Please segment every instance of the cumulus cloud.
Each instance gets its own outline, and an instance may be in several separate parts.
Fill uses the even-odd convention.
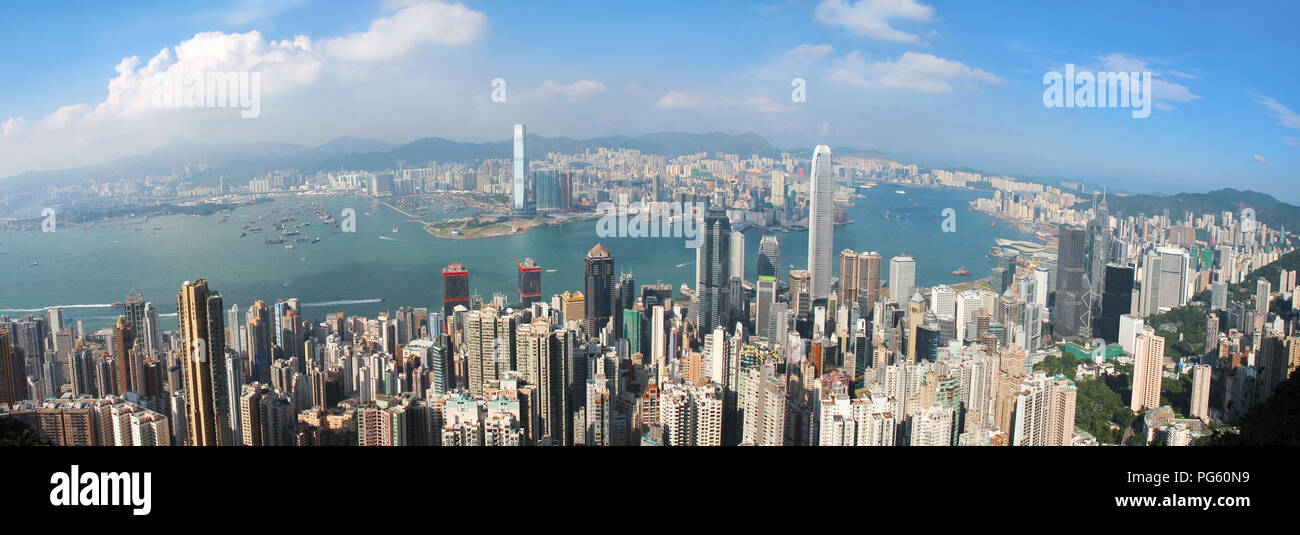
[[[890,26],[891,19],[900,19],[921,22],[930,22],[934,20],[934,9],[913,0],[860,0],[853,2],[846,0],[824,0],[815,8],[815,17],[817,21],[827,25],[843,27],[856,34],[878,40],[896,42],[915,42],[920,39],[917,35],[898,30]]]
[[[21,116],[10,118],[0,123],[0,139],[16,139],[26,131],[26,120]]]
[[[452,4],[434,1],[430,2],[390,4],[390,7],[402,6],[394,14],[371,21],[368,31],[324,41],[324,50],[331,56],[350,61],[368,61],[390,59],[404,55],[421,45],[458,45],[477,39],[485,33],[487,24],[487,15],[468,8],[460,3]]]
[[[946,93],[951,91],[954,83],[961,83],[966,86],[981,84],[1003,85],[1003,79],[978,68],[973,68],[957,61],[917,52],[906,52],[896,60],[870,61],[861,52],[855,51],[846,55],[831,72],[830,77],[832,81],[844,84],[868,87],[881,87],[930,93]]]
[[[560,84],[550,80],[546,80],[539,87],[520,91],[518,98],[524,101],[543,102],[561,98],[570,103],[579,101],[588,96],[605,92],[606,86],[602,83],[586,80],[581,80],[568,85]]]
[[[259,73],[261,101],[268,97],[299,96],[309,89],[313,94],[364,86],[379,77],[372,72],[422,47],[459,45],[477,39],[486,33],[487,16],[455,2],[402,0],[386,4],[381,16],[372,21],[365,32],[320,39],[299,35],[283,40],[269,39],[259,31],[238,32],[207,31],[160,50],[145,61],[137,56],[126,57],[117,64],[103,100],[94,104],[78,103],[65,105],[39,119],[11,118],[0,124],[0,135],[8,149],[0,153],[0,176],[36,167],[76,165],[145,150],[179,132],[230,132],[241,115],[233,110],[201,110],[161,108],[154,100],[161,88],[196,75],[219,73]],[[585,81],[571,86],[557,86],[553,89],[566,98],[575,98],[585,91],[604,90]]]
[[[1268,163],[1268,159],[1264,156],[1257,154],[1251,155],[1251,160],[1258,163],[1264,164]]]

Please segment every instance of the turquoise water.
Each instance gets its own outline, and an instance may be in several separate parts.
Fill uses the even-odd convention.
[[[605,244],[616,257],[616,270],[632,272],[638,285],[663,281],[676,287],[694,280],[694,250],[685,248],[681,238],[597,238],[595,220],[530,230],[527,234],[474,240],[441,240],[426,234],[409,218],[361,197],[299,197],[244,207],[230,213],[228,223],[218,223],[220,216],[163,216],[138,224],[101,223],[88,230],[83,225],[61,228],[55,233],[0,231],[0,298],[0,313],[18,317],[28,310],[60,305],[71,320],[84,320],[87,330],[111,326],[119,312],[109,307],[135,287],[164,314],[175,312],[175,295],[183,281],[204,278],[224,296],[226,306],[293,297],[301,299],[308,318],[318,319],[331,312],[369,315],[407,305],[441,309],[441,268],[452,262],[463,263],[471,272],[471,291],[490,299],[492,292],[504,292],[512,301],[517,295],[517,263],[528,257],[556,273],[543,272],[543,296],[582,287],[583,256],[597,241]],[[965,190],[910,188],[900,196],[892,186],[880,185],[845,211],[856,222],[835,228],[835,249],[876,250],[886,259],[904,252],[916,258],[918,286],[952,283],[987,276],[994,263],[986,254],[995,238],[1033,239],[1003,225],[991,227],[992,218],[967,210],[967,202],[990,193]],[[299,237],[321,237],[320,243],[297,242],[292,250],[262,243],[264,235],[275,235],[273,209],[284,209],[319,199],[334,215],[349,207],[357,211],[357,233],[335,233],[304,208],[291,224],[311,221]],[[806,267],[807,232],[779,233],[783,270]],[[746,230],[747,278],[753,280],[759,241],[765,230]],[[957,233],[941,232],[943,208],[956,209]],[[242,225],[253,220],[263,213],[262,232],[238,238]],[[950,272],[965,265],[972,277],[956,277]],[[164,318],[164,328],[175,328],[174,319]],[[458,218],[470,212],[439,215]]]

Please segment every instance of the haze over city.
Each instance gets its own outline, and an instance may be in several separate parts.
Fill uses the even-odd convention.
[[[0,176],[94,164],[150,151],[172,142],[283,142],[314,146],[341,137],[374,138],[399,144],[430,135],[460,141],[503,141],[512,123],[527,122],[538,135],[584,138],[668,131],[758,133],[782,149],[807,149],[815,144],[875,150],[901,162],[1013,175],[1082,180],[1126,192],[1201,192],[1228,186],[1266,192],[1290,203],[1300,199],[1288,185],[1300,169],[1300,84],[1294,64],[1296,4],[1184,9],[1178,4],[1102,3],[1063,9],[1056,5],[900,1],[711,2],[608,6],[597,2],[287,2],[206,2],[202,8],[162,1],[56,9],[46,4],[10,5],[0,30],[14,44],[0,53],[7,80],[0,102]],[[1153,105],[1150,118],[1134,120],[1126,109],[1045,108],[1043,76],[1071,64],[1082,70],[1151,72]],[[160,109],[152,104],[153,75],[178,69],[261,73],[261,115],[250,120],[229,109]],[[791,101],[795,77],[806,83],[806,102]],[[505,82],[505,102],[491,98],[497,77]]]

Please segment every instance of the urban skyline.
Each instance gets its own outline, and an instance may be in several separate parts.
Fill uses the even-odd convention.
[[[345,136],[401,142],[428,136],[495,141],[506,124],[547,124],[546,134],[580,138],[663,131],[757,131],[783,147],[826,145],[869,149],[932,167],[974,167],[997,173],[1082,180],[1137,192],[1203,191],[1222,185],[1270,192],[1290,202],[1300,201],[1289,190],[1276,188],[1298,170],[1296,82],[1284,68],[1296,38],[1283,21],[1294,19],[1294,5],[1259,4],[1216,9],[1214,17],[1149,5],[1129,8],[1120,20],[1102,10],[1063,17],[1051,6],[1017,6],[1013,13],[957,3],[845,1],[737,4],[704,2],[673,7],[672,24],[691,39],[673,39],[652,29],[670,13],[638,5],[610,12],[580,2],[545,6],[434,2],[232,2],[203,10],[160,2],[141,2],[124,9],[82,6],[77,11],[16,6],[3,33],[31,45],[5,59],[7,70],[19,81],[0,105],[0,174],[88,165],[150,151],[172,140],[288,142],[312,146]],[[192,71],[261,72],[265,99],[256,120],[217,110],[157,110],[150,101],[150,76],[170,67]],[[1148,119],[1131,119],[1127,111],[1043,108],[1043,77],[1068,65],[1092,71],[1151,71],[1153,105]],[[498,77],[507,84],[504,103],[492,100]],[[60,30],[70,27],[89,28],[75,37]],[[69,46],[81,52],[74,60],[60,53]],[[576,28],[583,31],[544,33],[544,28]],[[724,28],[710,23],[724,18],[739,21]],[[1215,34],[1212,46],[1196,36]]]

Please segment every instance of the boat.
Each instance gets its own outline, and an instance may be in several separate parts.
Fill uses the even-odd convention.
[[[905,194],[905,191],[903,190],[896,190],[895,193],[898,194]]]
[[[308,238],[304,237],[299,238],[295,239],[295,242],[307,242],[309,241]]]
[[[247,236],[247,232],[241,232],[238,237],[242,238],[243,237]]]
[[[956,270],[952,271],[953,276],[954,275],[970,275],[971,272],[965,267],[963,266]]]
[[[312,239],[311,243],[316,243],[320,241],[321,239],[320,237],[316,237]]]
[[[558,272],[558,269],[546,269],[548,270],[544,270],[548,273],[553,273]]]
[[[399,230],[397,226],[394,226],[392,232],[394,233],[398,233]]]
[[[121,307],[125,306],[125,303],[123,302],[115,302],[111,305],[114,307]]]
[[[293,249],[296,247],[292,244],[286,244],[281,246],[283,247],[281,248],[288,249]]]
[[[40,261],[35,261],[30,264],[29,263],[29,267],[34,267],[38,266],[39,262]]]
[[[284,242],[285,241],[281,238],[265,238],[264,241],[265,244],[279,244]]]

